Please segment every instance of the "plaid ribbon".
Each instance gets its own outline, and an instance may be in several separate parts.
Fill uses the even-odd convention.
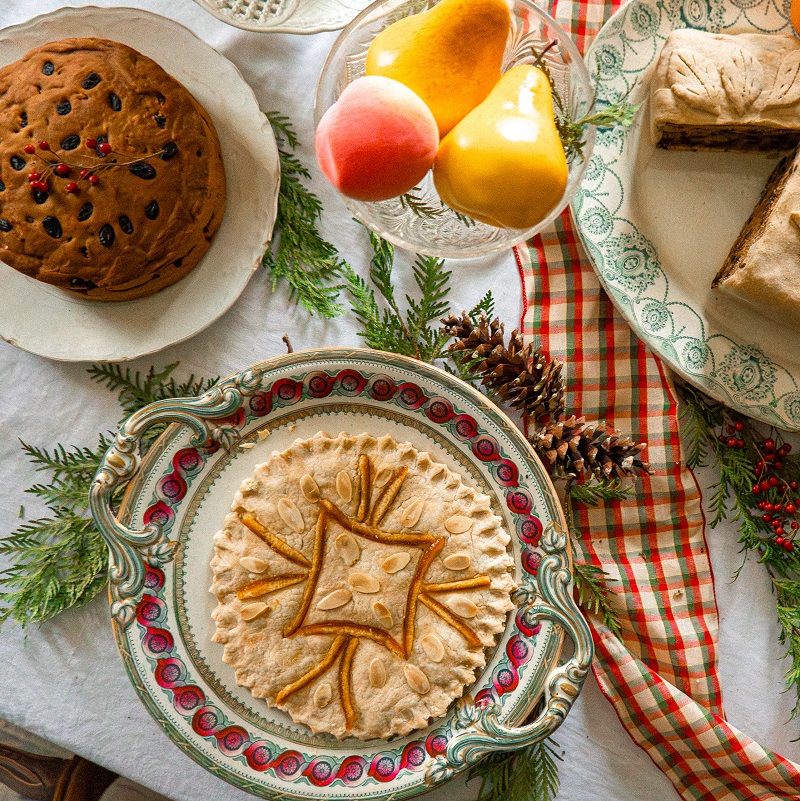
[[[622,642],[596,620],[590,620],[596,644],[595,677],[629,734],[671,781],[683,799],[797,800],[800,795],[800,766],[758,745],[725,721],[716,666],[718,621],[711,569],[707,553],[699,489],[692,473],[682,465],[676,402],[665,367],[635,336],[604,293],[577,236],[567,211],[550,230],[515,250],[526,290],[522,332],[539,337],[546,352],[566,362],[567,406],[597,421],[609,415],[614,426],[649,444],[645,455],[655,472],[637,485],[637,495],[629,501],[598,508],[580,508],[576,521],[586,536],[575,543],[585,560],[596,564],[617,581],[610,583],[623,625]],[[619,3],[600,0],[556,0],[548,10],[574,37],[582,53]]]

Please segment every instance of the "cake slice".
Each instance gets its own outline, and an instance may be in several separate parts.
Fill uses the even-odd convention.
[[[703,31],[678,29],[668,35],[657,63],[650,91],[650,116],[652,141],[657,147],[684,150],[722,150],[736,152],[779,152],[792,150],[800,141],[800,40],[794,36],[773,34],[715,34]]]
[[[783,324],[800,325],[800,150],[782,158],[772,173],[759,201],[731,249],[725,262],[713,281],[712,286],[739,299],[756,308],[767,316]]]

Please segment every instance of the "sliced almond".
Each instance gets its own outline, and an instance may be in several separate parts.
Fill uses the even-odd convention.
[[[376,601],[372,606],[373,613],[380,624],[387,629],[391,629],[394,624],[393,615],[386,605],[379,601]]]
[[[437,663],[441,662],[445,654],[445,649],[443,644],[439,637],[435,634],[426,634],[420,641],[422,648],[425,653],[432,661]]]
[[[406,664],[403,669],[406,682],[412,690],[421,695],[425,695],[430,689],[430,681],[424,672],[416,666],[410,664]]]
[[[321,497],[319,488],[316,482],[312,476],[308,474],[305,474],[301,477],[299,482],[301,490],[306,499],[312,502],[317,502]]]
[[[241,444],[240,443],[239,448],[243,450],[249,450],[254,448],[256,443],[254,442],[246,442]]]
[[[270,436],[270,430],[265,428],[258,431],[257,436],[258,442],[263,442],[266,438]]]
[[[398,572],[407,566],[411,559],[409,552],[398,552],[391,555],[384,560],[382,564],[382,569],[389,574],[393,574]]]
[[[350,601],[352,597],[351,591],[345,588],[341,588],[331,592],[320,600],[315,607],[320,610],[328,610],[338,608]]]
[[[410,504],[404,511],[401,517],[401,524],[407,528],[411,528],[415,526],[419,520],[421,516],[425,502],[425,499],[417,499]]]
[[[376,656],[371,662],[369,668],[369,679],[372,686],[376,688],[381,688],[386,684],[387,676],[385,665],[382,659]]]
[[[352,481],[349,474],[345,471],[341,471],[337,474],[336,481],[336,489],[343,501],[348,502],[352,499],[353,490]]]
[[[380,584],[377,578],[368,574],[359,572],[349,574],[348,582],[353,589],[359,593],[370,594],[377,593],[380,589]]]
[[[460,534],[468,531],[471,527],[473,522],[471,518],[463,515],[453,515],[444,522],[445,529],[452,534]]]
[[[263,602],[254,602],[242,606],[240,613],[241,618],[246,621],[251,621],[271,609],[268,604]]]
[[[318,686],[313,695],[313,702],[315,707],[319,709],[323,709],[329,704],[332,697],[332,688],[330,684],[325,682]]]
[[[347,566],[353,566],[358,560],[360,556],[360,548],[358,543],[354,537],[348,533],[343,533],[338,536],[335,541],[336,547],[341,558]]]
[[[384,464],[379,468],[375,474],[372,482],[374,486],[380,488],[386,485],[391,478],[394,472],[394,468],[388,464]]]
[[[306,527],[301,513],[293,501],[287,498],[280,498],[277,504],[278,513],[286,525],[298,533],[302,533]]]
[[[454,613],[463,618],[473,618],[477,614],[478,608],[476,604],[467,598],[461,596],[453,595],[448,600],[447,605]]]
[[[252,573],[261,573],[266,572],[269,566],[267,562],[261,558],[250,556],[247,556],[240,558],[239,562],[244,569]]]
[[[471,566],[471,555],[464,553],[456,553],[448,556],[443,560],[444,565],[449,569],[455,571],[465,570]]]

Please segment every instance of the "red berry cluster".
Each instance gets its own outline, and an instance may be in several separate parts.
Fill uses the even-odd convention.
[[[799,485],[796,480],[786,480],[777,473],[784,467],[783,460],[793,449],[787,442],[778,447],[772,438],[763,440],[762,446],[763,450],[762,457],[753,468],[757,480],[752,487],[752,493],[756,496],[763,495],[765,499],[758,501],[757,508],[763,512],[762,519],[773,528],[775,544],[789,551],[793,551],[795,547],[794,543],[800,524],[795,518],[798,511],[798,501],[795,495]]]
[[[729,447],[744,448],[745,447],[745,442],[741,435],[744,429],[744,424],[740,421],[738,421],[733,424],[728,424],[726,427],[726,433],[718,436],[719,441]]]
[[[47,179],[50,172],[64,178],[69,177],[76,166],[57,161],[53,162],[45,160],[48,166],[43,173],[35,170],[28,174],[28,181],[31,189],[46,194],[52,189]],[[94,138],[87,138],[84,143],[88,149],[97,151],[105,156],[112,152],[111,145],[107,142],[99,142]],[[93,167],[80,169],[79,180],[87,180],[90,185],[98,185],[100,180]],[[70,193],[78,193],[79,185],[74,181],[69,181],[65,186],[66,191]],[[37,146],[29,142],[23,149],[27,154],[32,155],[37,153]],[[44,140],[38,143],[38,150],[46,152],[50,151],[50,144]]]

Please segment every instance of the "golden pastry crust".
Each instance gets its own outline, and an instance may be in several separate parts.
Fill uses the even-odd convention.
[[[800,141],[800,83],[794,80],[800,61],[800,42],[793,36],[774,34],[716,34],[704,31],[679,29],[671,32],[665,42],[656,66],[650,93],[651,133],[655,145],[671,149],[777,152],[789,150]]]
[[[223,660],[235,668],[237,682],[314,731],[368,739],[404,735],[443,714],[485,663],[485,649],[494,645],[512,607],[512,560],[506,550],[510,540],[487,497],[464,485],[460,477],[426,454],[391,438],[319,434],[270,457],[239,489],[223,529],[215,537],[212,593],[217,597],[215,641],[224,644]]]
[[[225,211],[225,178],[218,136],[207,113],[184,87],[151,59],[120,43],[98,38],[74,38],[42,45],[0,72],[0,259],[21,273],[93,300],[122,301],[150,295],[182,278],[194,267],[209,248]],[[29,173],[40,173],[50,190],[37,192],[29,184]],[[113,149],[107,155],[85,143],[92,139]],[[71,167],[64,177],[53,171],[60,162]],[[91,170],[99,181],[93,186],[83,170]],[[69,183],[77,184],[77,192],[66,191]],[[40,141],[48,143],[48,150],[39,149]]]

